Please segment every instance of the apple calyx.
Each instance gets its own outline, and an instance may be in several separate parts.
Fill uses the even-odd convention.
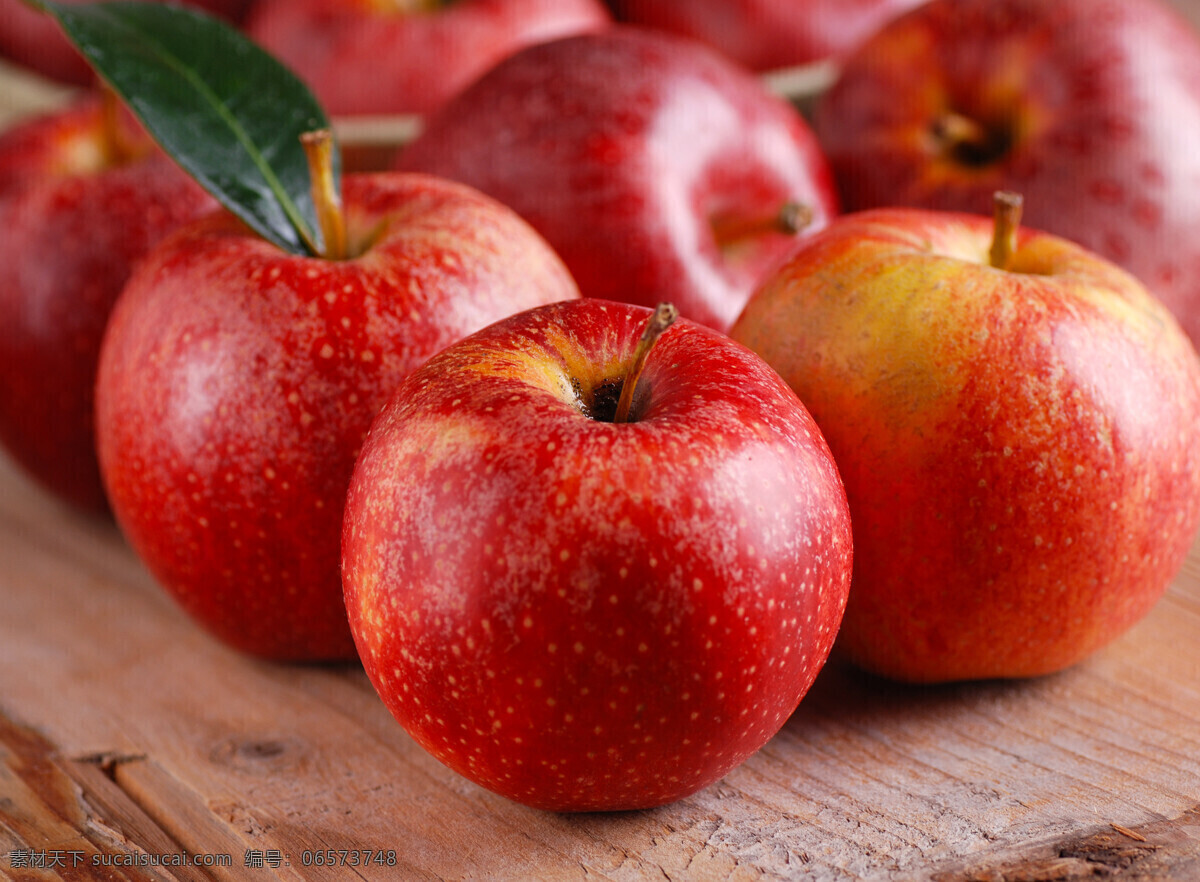
[[[630,411],[638,381],[650,353],[658,339],[674,323],[679,313],[671,303],[660,303],[648,319],[634,352],[633,359],[621,385],[621,389],[612,421],[616,423],[624,423],[629,421]]]
[[[947,111],[932,122],[931,130],[938,152],[964,165],[975,168],[987,166],[1008,152],[1012,145],[1011,133],[999,126],[990,126],[957,111]]]
[[[996,269],[1008,271],[1017,249],[1017,235],[1019,230],[1024,198],[1020,194],[1009,191],[998,191],[994,194],[993,213],[994,221],[993,236],[989,252],[989,264]]]
[[[322,237],[322,248],[312,247],[313,252],[328,260],[342,260],[348,257],[344,209],[335,179],[333,161],[335,145],[332,131],[326,128],[304,133],[300,138],[309,166],[313,202]]]

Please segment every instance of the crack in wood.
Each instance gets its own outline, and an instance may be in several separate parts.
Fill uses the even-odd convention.
[[[117,766],[127,763],[143,761],[147,759],[147,755],[143,753],[128,753],[117,751],[101,751],[84,754],[71,758],[72,762],[83,764],[95,765],[110,778],[115,779],[115,771]]]
[[[152,823],[110,777],[118,756],[129,762],[131,755],[109,752],[91,755],[82,760],[61,756],[56,747],[32,728],[18,724],[0,712],[0,780],[6,793],[1,816],[10,841],[7,852],[0,857],[12,879],[43,879],[47,865],[65,881],[106,879],[112,882],[207,882],[209,877],[185,867],[178,872],[143,864],[142,856],[181,852],[181,848]]]
[[[933,875],[930,882],[1075,882],[1086,879],[1119,878],[1123,880],[1200,879],[1200,804],[1173,818],[1163,819],[1132,827],[1114,823],[1105,828],[1045,843],[1023,847],[1020,852],[994,856],[963,869],[948,869]]]

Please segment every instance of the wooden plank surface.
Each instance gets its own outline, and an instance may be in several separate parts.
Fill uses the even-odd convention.
[[[1084,879],[1105,866],[1156,868],[1153,878],[1200,879],[1200,552],[1149,617],[1113,646],[1066,673],[1028,682],[903,689],[831,664],[780,734],[746,764],[695,797],[652,812],[564,817],[529,810],[475,787],[432,760],[393,722],[357,666],[282,666],[242,658],[199,632],[158,589],[111,525],[67,512],[0,461],[0,870],[17,879],[382,879],[411,878],[947,880]],[[105,867],[110,876],[54,874],[26,865],[55,854],[86,862],[143,856],[143,866]],[[372,851],[386,862],[351,868],[308,866],[329,848],[336,863]],[[228,866],[152,867],[145,862],[185,853]]]

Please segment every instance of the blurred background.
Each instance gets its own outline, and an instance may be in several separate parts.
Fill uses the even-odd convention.
[[[31,73],[29,69],[5,55],[4,47],[0,44],[0,128],[24,115],[59,104],[69,96],[74,88]],[[767,76],[768,83],[776,90],[795,98],[800,102],[829,83],[833,72],[829,64],[817,64],[804,67],[770,72]],[[0,0],[0,28],[13,27],[18,17],[29,17],[29,9],[19,0]],[[1200,30],[1200,0],[1166,0],[1179,10],[1196,28]],[[200,5],[211,5],[215,10],[234,4],[254,3],[254,0],[193,0]],[[402,133],[407,129],[403,124],[392,128],[385,127],[384,132],[398,131]],[[8,16],[9,23],[2,21]]]

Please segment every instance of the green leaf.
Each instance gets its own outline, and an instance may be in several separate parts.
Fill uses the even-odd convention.
[[[330,127],[321,105],[296,75],[234,27],[190,7],[144,2],[105,2],[71,5],[40,0],[29,1],[55,17],[95,70],[128,105],[156,141],[209,192],[262,236],[284,249],[299,254],[320,254],[320,233],[312,198],[308,161],[300,141],[301,133]],[[334,150],[334,182],[340,191],[339,151]]]

